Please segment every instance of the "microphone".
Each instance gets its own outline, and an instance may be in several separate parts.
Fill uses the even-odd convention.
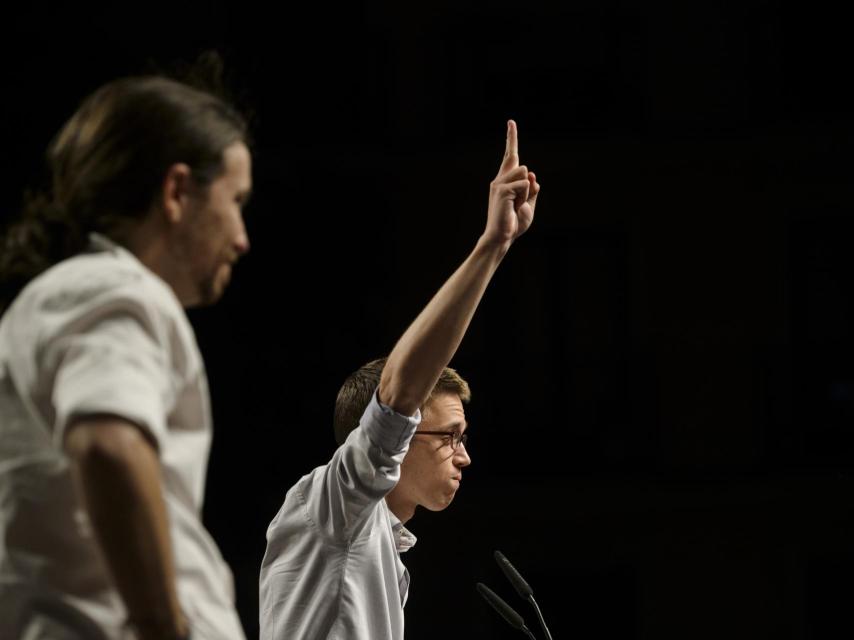
[[[520,597],[526,600],[534,596],[531,588],[509,561],[501,552],[496,550],[493,556],[504,574],[516,590]]]
[[[531,603],[534,608],[541,626],[548,640],[553,640],[538,605],[533,596],[533,590],[509,561],[501,552],[496,550],[494,553],[494,558],[504,574],[520,596]]]
[[[490,589],[482,583],[478,582],[475,587],[482,597],[514,628],[523,632],[532,640],[537,640],[531,632],[526,626],[522,617],[502,599]]]

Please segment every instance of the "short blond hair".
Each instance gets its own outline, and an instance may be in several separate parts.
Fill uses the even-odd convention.
[[[380,358],[367,363],[350,375],[339,390],[336,400],[333,423],[336,441],[339,445],[343,443],[351,431],[358,427],[361,418],[379,384],[383,368],[388,358]],[[463,403],[468,403],[471,398],[470,386],[453,368],[445,367],[421,410],[423,414],[425,408],[437,394],[450,393],[458,395]]]

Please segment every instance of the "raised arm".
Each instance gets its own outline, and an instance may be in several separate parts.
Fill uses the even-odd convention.
[[[457,350],[486,288],[501,261],[514,241],[531,226],[540,187],[533,172],[519,162],[517,126],[511,119],[508,123],[505,155],[497,175],[490,185],[488,213],[485,228],[472,252],[435,295],[398,341],[391,353],[382,374],[379,391],[380,401],[402,414],[411,415],[424,404],[444,368]]]

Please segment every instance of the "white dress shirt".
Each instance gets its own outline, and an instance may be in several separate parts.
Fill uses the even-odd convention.
[[[414,417],[403,416],[380,404],[375,393],[360,422],[329,462],[305,476],[288,492],[282,507],[268,528],[266,553],[262,564],[260,580],[260,616],[261,640],[402,640],[404,627],[403,608],[408,592],[409,575],[398,554],[414,544],[415,539],[389,510],[384,498],[394,487],[400,478],[400,466],[421,417],[418,411]]]
[[[114,414],[136,424],[157,443],[175,564],[178,596],[196,640],[242,640],[244,635],[234,607],[233,578],[215,543],[200,522],[212,429],[209,394],[203,362],[185,312],[170,287],[127,251],[100,236],[92,236],[92,250],[59,263],[32,281],[18,296],[0,320],[0,638],[36,640],[96,640],[134,637],[126,627],[127,614],[101,559],[87,516],[73,489],[62,441],[67,427],[75,416],[101,413]]]

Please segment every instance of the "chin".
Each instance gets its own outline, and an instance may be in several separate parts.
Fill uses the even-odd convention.
[[[439,512],[444,510],[448,507],[450,503],[443,504],[436,504],[427,506],[425,505],[426,509],[432,512]]]
[[[435,512],[444,510],[450,505],[454,498],[454,494],[444,496],[429,506],[427,506],[428,509]]]
[[[214,304],[222,298],[229,280],[229,278],[215,277],[201,283],[200,290],[199,301],[198,306],[209,306]]]
[[[191,306],[196,307],[204,307],[211,306],[217,303],[222,296],[222,292],[214,291],[203,291],[200,295],[196,303]]]

